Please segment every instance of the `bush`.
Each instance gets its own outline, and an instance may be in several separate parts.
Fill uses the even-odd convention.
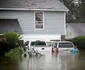
[[[23,44],[21,40],[22,39],[21,35],[15,32],[7,32],[3,34],[4,37],[3,42],[8,46],[10,46],[7,48],[13,49],[14,48],[23,46],[24,42]]]
[[[85,51],[85,36],[79,36],[74,38],[73,37],[72,41],[74,44],[75,45],[80,49],[84,49]]]
[[[22,48],[16,47],[18,48],[11,49],[10,52],[6,53],[5,56],[14,57],[21,57],[23,53],[23,48]]]

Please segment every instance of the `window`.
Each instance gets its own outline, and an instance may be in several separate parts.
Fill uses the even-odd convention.
[[[59,43],[59,48],[69,48],[73,47],[72,43]]]
[[[35,29],[43,29],[43,12],[35,12]]]
[[[54,48],[57,48],[57,43],[55,43],[54,46]]]
[[[31,44],[31,46],[36,46],[34,47],[41,46],[46,46],[46,43],[43,41],[32,41]]]

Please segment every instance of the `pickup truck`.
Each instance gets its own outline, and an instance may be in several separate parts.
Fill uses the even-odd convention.
[[[39,52],[40,53],[48,53],[46,52],[50,53],[52,50],[52,46],[50,45],[51,46],[47,45],[47,42],[38,40],[36,41],[29,41],[28,47],[30,48],[28,49],[32,49]]]

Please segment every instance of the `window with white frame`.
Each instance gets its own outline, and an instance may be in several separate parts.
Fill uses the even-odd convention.
[[[43,12],[35,12],[35,29],[43,29]]]

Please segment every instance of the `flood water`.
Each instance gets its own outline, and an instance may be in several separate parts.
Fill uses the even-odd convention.
[[[68,55],[65,51],[65,53],[46,53],[45,55],[41,56],[36,56],[28,57],[30,56],[19,58],[12,58],[1,56],[0,57],[0,70],[85,70],[85,52],[83,51],[78,54],[74,54],[70,53]]]

